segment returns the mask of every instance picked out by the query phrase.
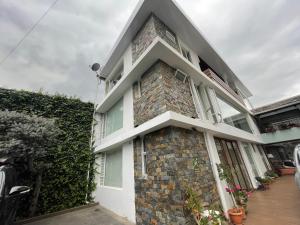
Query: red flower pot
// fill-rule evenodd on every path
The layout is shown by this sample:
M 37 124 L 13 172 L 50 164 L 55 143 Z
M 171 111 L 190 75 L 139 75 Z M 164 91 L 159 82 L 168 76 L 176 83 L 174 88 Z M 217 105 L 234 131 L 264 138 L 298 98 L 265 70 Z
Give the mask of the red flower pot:
M 243 219 L 244 215 L 243 213 L 243 209 L 239 208 L 233 208 L 228 210 L 228 214 L 230 218 L 230 221 L 235 225 L 242 225 L 243 223 Z

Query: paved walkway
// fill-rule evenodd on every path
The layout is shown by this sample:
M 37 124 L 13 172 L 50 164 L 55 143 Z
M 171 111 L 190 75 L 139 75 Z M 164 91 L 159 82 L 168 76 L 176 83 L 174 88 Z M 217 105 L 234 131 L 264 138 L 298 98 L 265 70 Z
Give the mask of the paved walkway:
M 266 191 L 256 191 L 250 198 L 248 206 L 248 211 L 249 211 L 245 225 L 300 225 L 300 190 L 296 186 L 293 176 L 283 176 L 278 179 L 272 184 L 270 185 L 270 189 Z
M 95 206 L 89 208 L 78 210 L 68 213 L 44 219 L 30 223 L 26 224 L 27 225 L 133 225 L 126 220 L 99 206 Z

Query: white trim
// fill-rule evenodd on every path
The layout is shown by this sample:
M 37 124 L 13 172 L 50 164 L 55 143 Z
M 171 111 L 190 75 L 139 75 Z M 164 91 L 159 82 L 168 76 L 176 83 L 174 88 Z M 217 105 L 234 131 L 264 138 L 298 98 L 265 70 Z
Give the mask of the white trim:
M 233 206 L 233 204 L 230 196 L 226 193 L 225 188 L 227 186 L 225 181 L 220 180 L 219 173 L 218 174 L 217 164 L 221 163 L 217 150 L 214 139 L 214 137 L 212 134 L 205 132 L 207 133 L 204 133 L 205 140 L 209 156 L 212 169 L 216 183 L 219 195 L 224 212 L 225 212 Z
M 104 188 L 109 189 L 122 191 L 123 189 L 123 187 L 119 187 L 107 186 L 104 185 L 100 187 Z
M 112 149 L 124 143 L 133 139 L 138 136 L 143 135 L 161 129 L 165 127 L 170 126 L 180 127 L 188 129 L 195 128 L 201 131 L 207 131 L 219 137 L 244 141 L 249 142 L 262 143 L 261 139 L 252 134 L 226 124 L 225 123 L 213 124 L 208 121 L 204 121 L 199 119 L 195 119 L 170 111 L 168 111 L 146 122 L 135 128 L 129 130 L 125 132 L 122 132 L 118 135 L 114 136 L 114 138 L 104 139 L 99 146 L 95 146 L 95 152 L 100 152 Z
M 146 70 L 158 60 L 160 59 L 168 64 L 173 67 L 179 69 L 187 74 L 192 77 L 196 85 L 198 85 L 201 83 L 212 88 L 216 91 L 226 100 L 236 107 L 251 114 L 253 113 L 244 105 L 219 85 L 202 72 L 200 69 L 185 58 L 176 50 L 160 37 L 156 37 L 151 44 L 135 62 L 132 66 L 131 70 L 120 79 L 119 81 L 105 97 L 98 106 L 97 109 L 98 112 L 104 112 L 112 106 L 128 89 L 135 82 L 139 79 Z
M 189 84 L 190 90 L 192 97 L 193 102 L 196 110 L 196 112 L 198 116 L 198 118 L 203 119 L 201 120 L 205 119 L 205 115 L 203 113 L 203 109 L 202 111 L 203 106 L 201 105 L 201 101 L 200 101 L 198 93 L 196 89 L 192 78 L 189 78 Z

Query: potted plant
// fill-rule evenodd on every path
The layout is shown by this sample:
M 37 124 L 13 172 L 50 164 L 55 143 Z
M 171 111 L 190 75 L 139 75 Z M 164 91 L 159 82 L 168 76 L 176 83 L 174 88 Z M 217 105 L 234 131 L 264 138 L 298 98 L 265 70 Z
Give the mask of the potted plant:
M 256 179 L 260 184 L 259 188 L 257 188 L 261 190 L 265 190 L 269 189 L 269 184 L 270 184 L 272 179 L 266 176 L 265 178 L 260 177 L 256 177 Z
M 186 196 L 185 201 L 185 208 L 189 211 L 193 218 L 193 221 L 198 225 L 221 225 L 223 220 L 225 219 L 225 218 L 221 212 L 221 210 L 217 210 L 212 207 L 207 208 L 206 210 L 202 205 L 202 203 L 200 197 L 193 189 L 189 187 L 185 193 Z

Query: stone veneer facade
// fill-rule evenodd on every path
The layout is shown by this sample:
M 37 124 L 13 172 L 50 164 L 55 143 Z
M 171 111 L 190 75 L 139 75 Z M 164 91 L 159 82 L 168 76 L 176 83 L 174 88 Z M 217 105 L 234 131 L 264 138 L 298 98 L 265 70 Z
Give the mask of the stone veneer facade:
M 202 199 L 205 205 L 219 203 L 219 199 L 213 174 L 205 142 L 203 133 L 196 131 L 173 127 L 168 127 L 144 136 L 144 149 L 147 153 L 146 166 L 147 178 L 143 177 L 142 170 L 142 163 L 141 142 L 139 137 L 134 140 L 134 155 L 136 218 L 136 223 L 139 225 L 149 224 L 158 225 L 168 224 L 173 225 L 182 225 L 187 224 L 189 216 L 185 214 L 184 205 L 184 194 L 188 187 L 192 187 L 199 195 Z M 159 59 L 142 75 L 138 84 L 133 84 L 133 89 L 134 125 L 137 126 L 167 111 L 172 111 L 196 119 L 197 115 L 192 96 L 188 79 L 183 81 L 175 77 L 175 69 Z M 134 63 L 141 54 L 142 54 L 157 36 L 159 36 L 177 50 L 180 51 L 177 38 L 173 43 L 166 35 L 167 30 L 176 37 L 174 33 L 155 16 L 152 14 L 147 20 L 132 42 L 132 58 Z M 199 168 L 195 169 L 193 163 L 196 158 L 199 164 Z
M 180 51 L 179 45 L 176 36 L 173 31 L 169 28 L 157 17 L 153 14 L 152 13 L 135 37 L 132 42 L 132 58 L 133 64 L 137 59 L 147 48 L 158 35 L 160 37 L 164 40 L 178 51 Z M 166 31 L 169 31 L 176 38 L 175 43 L 166 36 Z
M 212 171 L 203 133 L 196 131 L 173 127 L 168 127 L 149 134 L 144 137 L 144 149 L 147 154 L 146 166 L 147 170 L 147 178 L 142 177 L 142 167 L 141 142 L 139 138 L 134 140 L 135 181 L 136 223 L 139 225 L 151 224 L 156 225 L 170 224 L 171 225 L 183 225 L 188 224 L 189 216 L 185 214 L 184 205 L 184 192 L 188 187 L 192 187 L 199 195 L 202 199 L 204 205 L 215 204 L 220 204 L 214 177 Z M 193 163 L 196 158 L 199 165 L 195 170 Z
M 162 61 L 158 61 L 147 70 L 142 76 L 140 82 L 140 89 L 141 95 L 137 97 L 138 86 L 134 84 L 133 92 L 134 90 L 134 125 L 137 126 L 167 111 L 171 111 L 179 113 L 184 115 L 190 117 L 196 118 L 197 116 L 190 89 L 188 80 L 184 82 L 180 80 L 175 77 L 175 69 L 171 67 Z

